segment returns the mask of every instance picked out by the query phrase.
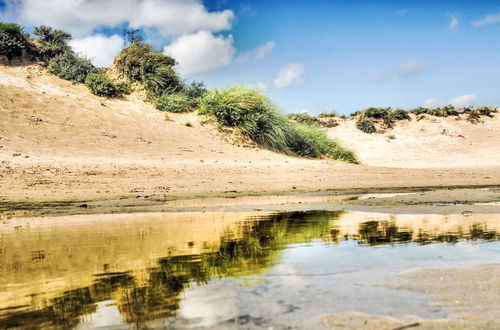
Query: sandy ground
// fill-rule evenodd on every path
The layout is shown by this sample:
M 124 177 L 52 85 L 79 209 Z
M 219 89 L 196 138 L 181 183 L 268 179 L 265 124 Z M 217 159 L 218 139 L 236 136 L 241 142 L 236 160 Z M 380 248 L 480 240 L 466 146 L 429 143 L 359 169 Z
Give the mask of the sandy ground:
M 500 117 L 498 113 L 491 118 L 484 117 L 476 123 L 469 122 L 466 115 L 441 118 L 423 115 L 419 116 L 411 115 L 411 120 L 397 121 L 394 127 L 383 132 L 371 134 L 362 133 L 355 125 L 355 119 L 349 118 L 344 120 L 338 119 L 339 125 L 329 129 L 329 135 L 355 152 L 364 165 L 410 168 L 434 168 L 499 166 L 500 162 Z
M 451 313 L 450 319 L 429 320 L 410 316 L 400 319 L 379 315 L 371 315 L 358 313 L 335 314 L 324 317 L 320 322 L 334 329 L 408 329 L 412 328 L 419 329 L 496 329 L 500 328 L 499 318 L 500 314 L 500 264 L 495 263 L 456 268 L 440 268 L 420 269 L 403 272 L 394 280 L 386 285 L 393 288 L 407 290 L 412 290 L 428 294 L 435 302 L 437 307 L 442 307 Z
M 199 196 L 233 194 L 259 194 L 273 192 L 382 188 L 421 187 L 478 186 L 496 185 L 500 183 L 500 160 L 496 151 L 499 131 L 491 132 L 499 124 L 498 117 L 481 124 L 446 122 L 447 125 L 458 124 L 462 130 L 471 128 L 471 133 L 459 140 L 472 142 L 472 147 L 460 152 L 454 147 L 446 152 L 434 153 L 418 152 L 418 164 L 430 166 L 449 158 L 454 161 L 444 163 L 454 167 L 412 169 L 368 166 L 372 165 L 395 166 L 394 157 L 405 161 L 416 155 L 412 148 L 401 148 L 389 152 L 385 149 L 374 149 L 385 161 L 373 162 L 353 145 L 364 165 L 354 165 L 328 160 L 313 160 L 290 157 L 249 146 L 241 146 L 231 143 L 204 118 L 191 114 L 169 114 L 170 120 L 166 120 L 164 114 L 132 96 L 127 99 L 111 100 L 94 96 L 83 86 L 61 80 L 37 66 L 9 67 L 1 66 L 0 74 L 0 201 L 49 201 L 109 199 L 123 197 L 149 196 L 156 199 L 177 196 Z M 381 140 L 380 145 L 402 143 L 406 141 L 401 133 L 396 132 L 397 139 L 389 142 L 382 136 L 368 137 Z M 479 141 L 486 141 L 478 152 L 484 155 L 473 167 L 467 167 L 476 156 L 473 152 Z M 442 124 L 421 121 L 418 127 L 425 124 L 430 133 Z M 366 134 L 359 132 L 358 137 L 364 146 Z M 452 137 L 438 135 L 433 143 Z M 345 145 L 351 147 L 350 142 L 344 141 Z M 185 126 L 188 121 L 193 127 Z

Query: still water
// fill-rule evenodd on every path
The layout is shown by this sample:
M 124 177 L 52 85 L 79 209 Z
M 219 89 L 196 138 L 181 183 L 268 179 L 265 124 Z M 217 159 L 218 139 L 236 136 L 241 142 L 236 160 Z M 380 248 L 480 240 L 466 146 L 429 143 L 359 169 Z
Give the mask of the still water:
M 416 315 L 427 318 L 446 318 L 446 312 L 429 302 L 425 296 L 416 292 L 392 289 L 379 283 L 388 281 L 400 271 L 418 267 L 453 266 L 475 263 L 500 261 L 500 214 L 417 215 L 332 211 L 307 211 L 301 212 L 193 212 L 77 216 L 23 220 L 3 226 L 0 233 L 0 327 L 41 328 L 141 328 L 271 328 L 275 329 L 320 328 L 318 321 L 323 315 L 353 311 L 393 316 Z

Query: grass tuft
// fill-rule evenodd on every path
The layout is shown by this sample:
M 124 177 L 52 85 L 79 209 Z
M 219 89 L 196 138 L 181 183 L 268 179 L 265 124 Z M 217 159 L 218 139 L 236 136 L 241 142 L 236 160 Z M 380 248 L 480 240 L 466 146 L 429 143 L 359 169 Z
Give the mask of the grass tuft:
M 237 86 L 222 90 L 214 90 L 207 93 L 201 98 L 199 109 L 200 113 L 214 116 L 220 126 L 237 128 L 246 136 L 261 146 L 269 149 L 287 154 L 315 158 L 326 156 L 335 159 L 353 163 L 357 163 L 355 155 L 351 152 L 342 148 L 334 141 L 328 138 L 325 132 L 314 126 L 302 123 L 292 122 L 277 112 L 267 97 L 256 90 L 242 86 Z

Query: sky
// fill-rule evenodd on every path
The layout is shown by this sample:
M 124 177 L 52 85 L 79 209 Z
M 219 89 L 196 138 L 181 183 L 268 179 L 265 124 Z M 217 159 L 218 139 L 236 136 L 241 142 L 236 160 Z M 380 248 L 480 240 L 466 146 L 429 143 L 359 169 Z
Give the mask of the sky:
M 210 88 L 221 88 L 246 83 L 265 92 L 280 110 L 286 113 L 307 111 L 311 114 L 334 111 L 344 115 L 370 106 L 388 106 L 408 109 L 420 106 L 436 107 L 451 104 L 462 106 L 500 105 L 500 89 L 497 79 L 500 75 L 500 1 L 456 1 L 322 0 L 309 1 L 279 0 L 0 0 L 0 20 L 19 23 L 29 32 L 34 26 L 45 24 L 70 32 L 73 36 L 71 47 L 100 67 L 108 66 L 124 44 L 122 32 L 124 28 L 138 28 L 147 42 L 178 61 L 177 70 L 186 81 L 203 81 Z

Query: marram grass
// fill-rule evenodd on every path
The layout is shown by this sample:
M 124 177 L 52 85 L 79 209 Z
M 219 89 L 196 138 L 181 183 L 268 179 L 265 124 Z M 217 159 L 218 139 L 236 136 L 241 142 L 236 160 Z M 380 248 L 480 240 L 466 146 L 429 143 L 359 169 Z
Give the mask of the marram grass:
M 312 125 L 293 123 L 276 111 L 267 97 L 256 90 L 243 86 L 237 86 L 222 90 L 213 90 L 205 94 L 201 99 L 198 111 L 202 114 L 213 115 L 221 126 L 238 128 L 242 133 L 262 147 L 287 154 L 313 158 L 327 157 L 352 163 L 357 163 L 355 155 L 350 151 L 343 148 L 334 141 L 328 138 L 325 132 L 319 128 Z

